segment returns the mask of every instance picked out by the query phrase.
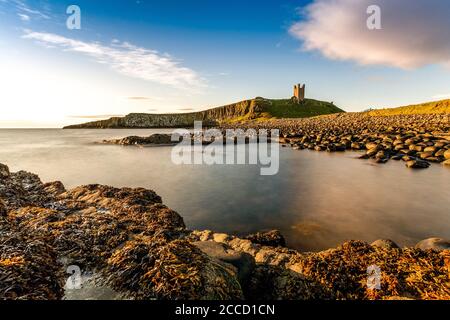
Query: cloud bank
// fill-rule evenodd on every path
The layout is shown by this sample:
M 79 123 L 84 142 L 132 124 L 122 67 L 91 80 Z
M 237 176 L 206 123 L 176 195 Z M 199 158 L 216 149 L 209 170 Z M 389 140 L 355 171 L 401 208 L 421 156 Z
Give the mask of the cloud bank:
M 109 65 L 112 69 L 123 75 L 165 85 L 169 85 L 181 89 L 199 89 L 206 86 L 205 80 L 198 75 L 194 70 L 181 66 L 179 61 L 166 54 L 160 54 L 159 52 L 135 46 L 126 42 L 121 43 L 115 39 L 109 46 L 100 44 L 96 42 L 85 42 L 64 37 L 56 34 L 36 32 L 26 30 L 22 38 L 34 40 L 43 45 L 50 47 L 55 47 L 93 57 L 99 63 Z
M 385 65 L 408 69 L 415 68 L 431 64 L 438 64 L 450 66 L 450 2 L 439 0 L 315 0 L 301 12 L 305 16 L 303 20 L 291 26 L 290 31 L 291 35 L 303 42 L 303 49 L 307 51 L 318 51 L 328 59 L 354 61 L 362 65 Z M 366 22 L 369 16 L 366 12 L 369 5 L 378 5 L 381 9 L 381 16 L 382 30 L 368 30 Z

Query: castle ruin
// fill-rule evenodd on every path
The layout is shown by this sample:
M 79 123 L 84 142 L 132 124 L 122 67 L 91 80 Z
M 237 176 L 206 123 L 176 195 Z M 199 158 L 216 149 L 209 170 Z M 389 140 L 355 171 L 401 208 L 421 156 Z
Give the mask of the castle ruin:
M 293 98 L 297 104 L 298 103 L 303 102 L 305 98 L 305 84 L 301 85 L 302 84 L 296 84 L 298 85 L 294 85 L 294 94 Z

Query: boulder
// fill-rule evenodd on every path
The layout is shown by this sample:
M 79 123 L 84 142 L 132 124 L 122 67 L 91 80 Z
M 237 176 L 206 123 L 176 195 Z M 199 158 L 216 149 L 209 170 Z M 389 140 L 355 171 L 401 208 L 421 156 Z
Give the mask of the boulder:
M 372 246 L 380 248 L 393 249 L 398 249 L 399 247 L 395 242 L 389 239 L 379 239 L 370 244 Z
M 429 249 L 437 251 L 448 250 L 450 250 L 450 240 L 448 240 L 440 238 L 431 238 L 420 241 L 415 247 L 422 250 L 427 250 Z
M 428 162 L 420 160 L 411 160 L 406 162 L 406 166 L 409 168 L 420 169 L 428 168 L 430 165 Z
M 108 279 L 107 285 L 111 286 L 116 291 L 125 293 L 132 298 L 136 299 L 203 300 L 240 300 L 244 298 L 241 286 L 236 275 L 235 268 L 226 263 L 222 263 L 204 253 L 196 246 L 184 240 L 177 240 L 169 242 L 161 238 L 149 237 L 136 237 L 117 250 L 108 260 L 107 267 L 103 272 Z
M 233 266 L 237 269 L 237 275 L 240 283 L 243 284 L 247 281 L 249 276 L 252 272 L 255 266 L 255 260 L 250 254 L 242 252 L 238 252 L 234 250 L 229 246 L 225 244 L 212 241 L 201 241 L 192 243 L 197 247 L 203 252 L 209 256 L 222 262 L 229 264 Z
M 280 300 L 327 300 L 335 298 L 331 290 L 319 283 L 293 271 L 278 266 L 266 265 L 258 265 L 255 269 L 248 284 L 244 289 L 246 299 L 253 300 L 271 301 Z

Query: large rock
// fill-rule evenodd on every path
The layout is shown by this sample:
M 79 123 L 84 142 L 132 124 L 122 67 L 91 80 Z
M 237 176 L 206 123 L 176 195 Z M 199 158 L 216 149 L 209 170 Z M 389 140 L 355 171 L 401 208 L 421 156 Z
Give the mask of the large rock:
M 264 232 L 260 232 L 243 237 L 243 239 L 247 239 L 251 241 L 252 243 L 259 244 L 265 246 L 269 246 L 276 247 L 280 246 L 282 247 L 286 247 L 286 241 L 284 237 L 279 230 L 270 230 L 272 231 Z
M 395 242 L 389 239 L 379 239 L 375 241 L 370 245 L 380 248 L 393 249 L 398 249 L 399 247 Z
M 424 169 L 429 167 L 431 165 L 426 161 L 420 160 L 416 159 L 418 160 L 411 160 L 406 162 L 406 166 L 409 168 L 418 169 Z
M 129 296 L 138 299 L 149 299 L 192 300 L 222 300 L 229 299 L 236 300 L 243 299 L 243 292 L 233 269 L 202 252 L 199 248 L 184 240 L 178 240 L 167 242 L 163 239 L 151 237 L 140 237 L 128 242 L 114 253 L 108 261 L 108 265 L 105 273 L 109 278 L 109 282 L 115 290 L 128 292 Z
M 258 265 L 254 271 L 248 284 L 245 289 L 245 295 L 247 299 L 254 300 L 264 300 L 268 301 L 281 300 L 317 300 L 334 299 L 334 293 L 324 286 L 317 282 L 290 270 L 278 266 L 266 265 Z
M 253 270 L 255 266 L 255 260 L 250 254 L 243 252 L 238 252 L 234 250 L 229 246 L 223 243 L 216 242 L 212 241 L 201 241 L 199 242 L 194 242 L 193 244 L 209 256 L 225 263 L 230 264 L 236 268 L 237 268 L 239 282 L 243 284 L 247 282 L 249 276 Z
M 450 250 L 450 240 L 443 239 L 441 238 L 431 238 L 423 240 L 416 244 L 416 248 L 423 250 L 427 250 L 430 249 L 438 251 L 446 250 Z

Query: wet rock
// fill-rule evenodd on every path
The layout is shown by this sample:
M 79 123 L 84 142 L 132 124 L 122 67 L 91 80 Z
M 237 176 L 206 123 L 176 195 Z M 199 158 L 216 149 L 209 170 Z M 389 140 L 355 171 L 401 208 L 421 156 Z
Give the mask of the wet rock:
M 255 266 L 255 260 L 250 254 L 242 252 L 238 252 L 234 250 L 229 246 L 225 244 L 212 241 L 202 241 L 200 242 L 194 242 L 193 244 L 209 256 L 225 263 L 230 264 L 236 268 L 239 281 L 242 284 L 246 283 Z
M 268 265 L 258 265 L 251 276 L 249 283 L 245 289 L 245 295 L 247 299 L 254 300 L 263 300 L 267 301 L 282 300 L 317 300 L 334 299 L 333 292 L 321 284 L 307 278 L 298 273 L 292 271 L 281 267 Z
M 441 238 L 431 238 L 423 240 L 416 244 L 416 248 L 423 250 L 427 250 L 430 249 L 438 251 L 446 250 L 450 250 L 450 240 L 443 239 Z
M 447 160 L 443 162 L 441 163 L 446 166 L 450 166 L 450 159 L 448 160 Z
M 265 246 L 278 247 L 286 247 L 286 242 L 284 237 L 279 230 L 270 230 L 272 231 L 264 232 L 260 232 L 243 237 L 243 239 L 245 239 L 249 240 L 253 243 L 258 244 Z
M 421 169 L 427 168 L 431 165 L 428 162 L 419 160 L 411 160 L 406 162 L 406 165 L 408 168 Z
M 370 245 L 380 248 L 393 249 L 398 249 L 399 247 L 395 242 L 389 239 L 380 239 L 375 241 Z
M 126 291 L 135 299 L 149 299 L 192 300 L 220 300 L 231 299 L 238 300 L 243 299 L 243 292 L 233 269 L 215 261 L 195 246 L 184 240 L 177 240 L 170 242 L 153 238 L 140 237 L 128 242 L 114 253 L 108 261 L 108 266 L 106 274 L 109 274 L 109 282 L 115 290 Z
M 64 277 L 63 267 L 57 260 L 57 256 L 55 251 L 39 237 L 32 237 L 19 231 L 13 230 L 4 224 L 0 224 L 0 300 L 54 300 L 61 299 L 63 295 Z
M 43 186 L 44 191 L 49 194 L 55 197 L 65 192 L 66 192 L 66 190 L 64 186 L 61 181 L 55 181 L 57 182 L 45 183 Z
M 107 144 L 130 145 L 172 145 L 178 143 L 178 141 L 172 141 L 172 136 L 169 134 L 154 134 L 148 137 L 130 136 L 120 139 L 108 140 L 104 140 L 103 143 Z
M 414 299 L 450 299 L 450 289 L 446 284 L 450 279 L 450 274 L 447 270 L 450 266 L 450 251 L 439 252 L 418 250 L 412 248 L 398 249 L 380 248 L 358 241 L 349 241 L 334 249 L 308 255 L 298 262 L 302 274 L 310 279 L 322 284 L 334 292 L 337 299 L 384 299 L 401 294 Z M 367 287 L 367 275 L 368 267 L 373 265 L 379 267 L 382 271 L 381 286 L 380 290 L 372 290 Z
M 448 150 L 446 150 L 443 155 L 445 159 L 449 160 L 450 158 L 450 149 Z

